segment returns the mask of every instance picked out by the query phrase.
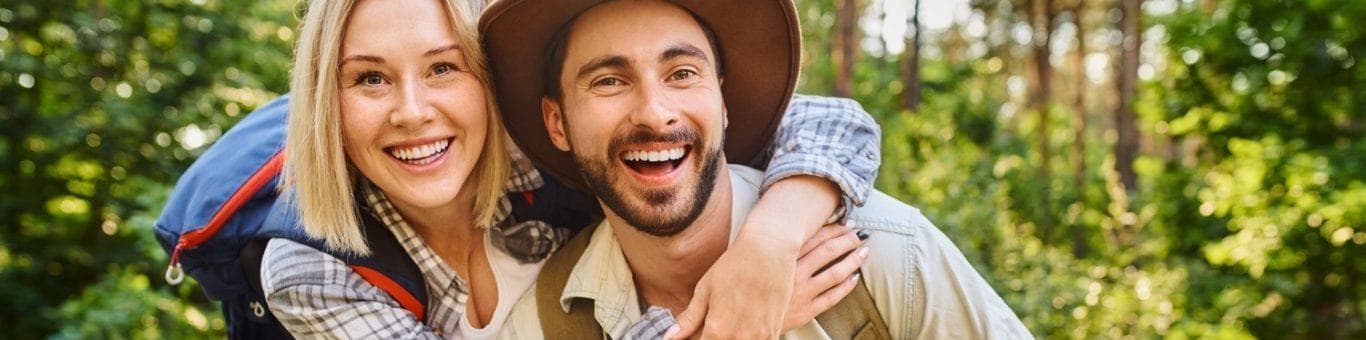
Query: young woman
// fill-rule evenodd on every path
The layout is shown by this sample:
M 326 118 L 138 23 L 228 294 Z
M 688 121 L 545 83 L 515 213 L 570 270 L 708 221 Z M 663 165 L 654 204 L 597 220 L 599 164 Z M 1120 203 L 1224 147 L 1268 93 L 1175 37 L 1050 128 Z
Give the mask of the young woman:
M 418 318 L 328 252 L 283 239 L 271 240 L 261 265 L 261 281 L 271 311 L 293 335 L 308 338 L 492 338 L 513 304 L 532 284 L 545 258 L 577 227 L 513 218 L 511 201 L 556 183 L 542 177 L 505 138 L 474 23 L 483 4 L 446 0 L 393 1 L 311 1 L 302 21 L 291 77 L 291 113 L 287 135 L 286 193 L 293 196 L 307 234 L 323 241 L 334 253 L 365 254 L 369 251 L 360 223 L 362 213 L 375 216 L 395 236 L 423 274 L 428 292 L 426 317 Z M 831 111 L 807 115 L 852 126 L 825 142 L 799 138 L 802 122 L 785 122 L 773 144 L 783 146 L 767 164 L 784 164 L 784 173 L 769 174 L 770 189 L 742 230 L 740 238 L 697 289 L 710 290 L 708 314 L 760 316 L 759 325 L 738 323 L 714 334 L 769 336 L 794 320 L 809 320 L 841 298 L 853 287 L 850 280 L 819 281 L 791 275 L 804 243 L 833 213 L 838 205 L 860 201 L 877 165 L 833 160 L 857 158 L 855 142 L 877 143 L 877 128 L 856 106 L 840 112 L 828 103 L 804 107 Z M 852 232 L 824 242 L 846 251 L 860 245 Z M 791 151 L 802 148 L 847 154 L 815 155 Z M 801 261 L 832 262 L 838 254 Z M 812 157 L 830 157 L 828 162 L 812 162 Z M 563 214 L 586 214 L 568 208 Z M 839 261 L 860 261 L 855 255 Z

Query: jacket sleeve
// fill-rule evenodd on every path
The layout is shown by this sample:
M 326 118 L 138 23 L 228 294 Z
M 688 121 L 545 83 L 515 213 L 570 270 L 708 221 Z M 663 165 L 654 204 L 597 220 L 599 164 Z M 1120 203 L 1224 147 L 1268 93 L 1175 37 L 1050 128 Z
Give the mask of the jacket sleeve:
M 1011 309 L 950 240 L 927 220 L 922 218 L 915 231 L 917 235 L 915 244 L 907 247 L 912 253 L 907 260 L 913 270 L 910 287 L 914 290 L 908 297 L 912 312 L 907 315 L 900 332 L 911 334 L 908 339 L 1034 339 L 1030 333 Z

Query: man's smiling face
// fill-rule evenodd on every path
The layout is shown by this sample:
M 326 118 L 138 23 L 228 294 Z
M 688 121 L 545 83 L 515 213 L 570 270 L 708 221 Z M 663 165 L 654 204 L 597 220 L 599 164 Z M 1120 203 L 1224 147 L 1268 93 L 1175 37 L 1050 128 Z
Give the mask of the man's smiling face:
M 643 232 L 666 237 L 682 231 L 700 215 L 715 185 L 719 165 L 725 162 L 722 151 L 726 114 L 715 52 L 700 24 L 686 10 L 662 1 L 619 1 L 602 4 L 582 14 L 572 25 L 565 41 L 564 61 L 559 76 L 561 99 L 543 99 L 543 113 L 551 138 L 559 149 L 571 152 L 589 186 L 612 211 Z

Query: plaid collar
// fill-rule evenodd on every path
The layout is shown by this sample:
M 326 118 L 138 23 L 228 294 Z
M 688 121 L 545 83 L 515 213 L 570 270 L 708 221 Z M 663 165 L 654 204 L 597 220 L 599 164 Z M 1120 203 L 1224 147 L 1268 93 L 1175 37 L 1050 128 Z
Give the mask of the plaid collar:
M 544 185 L 542 175 L 521 152 L 513 146 L 507 148 L 513 165 L 511 174 L 506 187 L 508 194 L 500 199 L 494 213 L 494 222 L 486 236 L 493 247 L 507 254 L 522 263 L 538 263 L 543 261 L 570 237 L 570 231 L 564 228 L 557 228 L 543 221 L 537 220 L 520 221 L 513 217 L 513 208 L 508 195 L 516 195 L 537 190 Z M 371 212 L 391 230 L 399 240 L 413 239 L 413 242 L 401 242 L 405 249 L 416 262 L 421 253 L 432 253 L 399 214 L 385 194 L 371 182 L 362 178 L 359 184 Z M 436 258 L 434 254 L 429 254 L 432 258 Z

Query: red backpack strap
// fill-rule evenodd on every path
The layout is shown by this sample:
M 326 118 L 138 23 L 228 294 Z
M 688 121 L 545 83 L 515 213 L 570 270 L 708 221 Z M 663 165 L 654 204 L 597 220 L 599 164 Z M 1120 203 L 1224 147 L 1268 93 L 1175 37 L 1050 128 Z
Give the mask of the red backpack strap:
M 427 288 L 423 274 L 406 250 L 385 224 L 378 219 L 367 206 L 360 210 L 361 227 L 371 252 L 369 256 L 362 257 L 352 256 L 337 256 L 368 282 L 389 294 L 405 309 L 409 310 L 419 321 L 426 323 L 426 308 L 428 300 Z M 356 198 L 360 201 L 360 192 Z
M 419 320 L 425 321 L 425 304 L 419 300 L 403 286 L 381 272 L 374 269 L 359 265 L 351 265 L 350 267 L 365 280 L 375 286 L 384 291 L 392 297 L 399 303 L 401 307 L 411 312 Z

